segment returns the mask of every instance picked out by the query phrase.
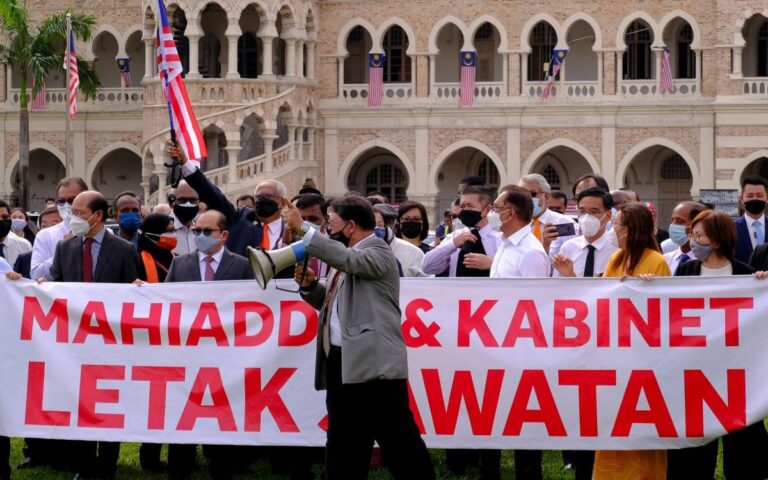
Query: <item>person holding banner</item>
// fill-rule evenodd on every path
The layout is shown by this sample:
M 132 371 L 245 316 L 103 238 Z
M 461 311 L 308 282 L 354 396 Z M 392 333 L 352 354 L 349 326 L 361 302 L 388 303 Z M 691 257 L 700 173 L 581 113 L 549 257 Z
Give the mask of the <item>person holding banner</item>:
M 670 270 L 659 248 L 655 235 L 653 216 L 649 208 L 640 203 L 634 202 L 626 205 L 617 215 L 613 223 L 613 228 L 609 233 L 609 242 L 620 249 L 612 255 L 605 270 L 604 277 L 622 278 L 633 277 L 649 278 L 653 276 L 670 276 Z M 667 466 L 667 452 L 662 450 L 618 451 L 600 450 L 596 452 L 593 477 L 594 480 L 614 480 L 619 478 L 628 480 L 661 479 L 666 478 Z
M 303 222 L 298 209 L 288 201 L 283 201 L 283 219 L 288 227 L 301 237 L 309 255 L 320 259 L 332 267 L 326 287 L 315 280 L 313 272 L 298 265 L 296 274 L 302 298 L 320 311 L 320 331 L 318 336 L 315 377 L 315 388 L 327 390 L 326 399 L 328 418 L 326 453 L 326 480 L 363 480 L 368 478 L 368 469 L 374 441 L 378 442 L 387 464 L 395 479 L 411 479 L 428 480 L 436 478 L 432 462 L 409 407 L 406 348 L 400 327 L 399 280 L 396 258 L 388 245 L 374 234 L 376 223 L 372 206 L 363 196 L 350 194 L 333 201 L 329 209 L 328 236 L 321 235 L 309 222 Z
M 709 276 L 750 275 L 754 272 L 754 268 L 734 258 L 737 235 L 735 224 L 728 214 L 706 209 L 697 215 L 691 225 L 690 247 L 696 258 L 680 265 L 674 275 L 679 276 Z M 726 479 L 751 480 L 761 480 L 768 477 L 768 469 L 763 456 L 768 450 L 768 434 L 762 421 L 756 423 L 722 437 L 723 451 L 723 470 Z M 668 479 L 688 478 L 705 479 L 714 478 L 718 455 L 718 439 L 702 446 L 668 451 Z

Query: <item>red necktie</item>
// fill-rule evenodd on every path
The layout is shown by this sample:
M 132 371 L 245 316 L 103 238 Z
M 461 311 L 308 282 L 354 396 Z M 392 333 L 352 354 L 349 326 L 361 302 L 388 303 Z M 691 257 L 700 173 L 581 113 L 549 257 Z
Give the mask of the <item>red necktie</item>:
M 83 245 L 82 268 L 82 276 L 83 282 L 93 282 L 93 267 L 92 248 L 93 238 L 86 238 Z

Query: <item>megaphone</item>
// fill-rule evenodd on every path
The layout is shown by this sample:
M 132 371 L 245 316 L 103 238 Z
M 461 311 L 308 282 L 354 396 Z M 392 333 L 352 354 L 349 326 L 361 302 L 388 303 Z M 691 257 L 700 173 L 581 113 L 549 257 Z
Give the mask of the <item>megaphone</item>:
M 297 241 L 286 247 L 269 251 L 259 248 L 247 247 L 247 254 L 255 275 L 257 282 L 262 289 L 266 289 L 267 284 L 282 270 L 304 260 L 307 256 L 306 249 L 306 245 L 301 241 Z

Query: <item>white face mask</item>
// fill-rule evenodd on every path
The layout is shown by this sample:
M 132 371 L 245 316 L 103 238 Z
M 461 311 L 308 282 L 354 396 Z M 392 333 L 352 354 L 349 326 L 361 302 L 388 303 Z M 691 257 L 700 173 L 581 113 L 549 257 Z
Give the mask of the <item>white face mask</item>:
M 579 217 L 578 222 L 579 228 L 582 234 L 586 237 L 593 237 L 597 234 L 601 227 L 601 223 L 602 219 L 605 215 L 599 219 L 589 214 L 584 214 Z
M 608 233 L 608 240 L 610 244 L 617 248 L 621 248 L 619 243 L 619 239 L 614 229 L 611 229 Z
M 72 233 L 76 236 L 83 236 L 87 235 L 89 231 L 93 228 L 88 222 L 95 213 L 86 220 L 76 216 L 71 216 L 69 220 L 69 226 Z
M 70 217 L 71 213 L 71 208 L 72 208 L 71 204 L 67 203 L 62 204 L 64 205 L 57 205 L 57 209 L 62 219 L 65 220 Z

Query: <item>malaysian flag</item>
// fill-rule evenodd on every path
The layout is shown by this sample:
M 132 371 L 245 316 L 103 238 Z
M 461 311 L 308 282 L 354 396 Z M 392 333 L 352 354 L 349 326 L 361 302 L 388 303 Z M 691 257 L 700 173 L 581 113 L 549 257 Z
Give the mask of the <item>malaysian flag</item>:
M 79 76 L 76 53 L 75 49 L 74 34 L 72 30 L 70 18 L 68 16 L 67 21 L 68 38 L 67 45 L 67 52 L 65 52 L 64 69 L 69 72 L 69 83 L 68 87 L 69 103 L 68 110 L 71 121 L 77 112 L 77 104 L 76 100 L 79 83 Z
M 542 101 L 548 99 L 551 93 L 554 83 L 561 68 L 568 51 L 567 49 L 554 49 L 551 67 L 551 73 L 540 97 Z
M 45 84 L 43 83 L 40 88 L 36 96 L 31 100 L 30 105 L 30 110 L 33 112 L 40 112 L 45 111 L 46 105 L 46 93 Z M 35 84 L 35 80 L 33 76 L 32 81 L 32 90 L 34 90 Z
M 459 107 L 471 106 L 474 104 L 475 94 L 475 83 L 476 61 L 477 56 L 475 51 L 464 51 L 460 53 L 460 61 L 461 67 L 459 97 Z
M 670 52 L 668 47 L 664 47 L 663 51 L 661 67 L 661 74 L 659 84 L 659 89 L 662 94 L 668 90 L 671 90 L 673 87 L 673 82 L 670 63 Z
M 368 99 L 368 106 L 381 106 L 383 97 L 383 75 L 385 56 L 383 53 L 371 53 L 369 56 L 369 76 Z
M 129 67 L 130 57 L 119 57 L 115 59 L 121 75 L 123 86 L 125 88 L 131 88 L 131 78 L 130 71 Z
M 162 0 L 158 0 L 158 11 L 160 19 L 156 34 L 157 66 L 168 107 L 170 128 L 176 142 L 183 150 L 189 160 L 194 162 L 199 166 L 200 159 L 207 156 L 206 147 L 187 93 L 182 77 L 183 67 L 168 20 L 166 9 Z

